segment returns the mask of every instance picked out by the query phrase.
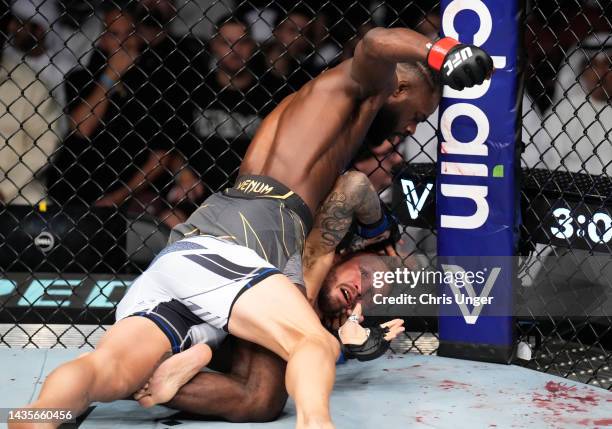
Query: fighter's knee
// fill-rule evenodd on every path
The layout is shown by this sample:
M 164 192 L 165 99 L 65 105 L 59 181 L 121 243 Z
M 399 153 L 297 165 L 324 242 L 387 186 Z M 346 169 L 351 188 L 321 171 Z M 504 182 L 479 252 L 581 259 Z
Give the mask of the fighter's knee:
M 106 392 L 109 397 L 126 396 L 131 393 L 129 388 L 130 384 L 130 380 L 133 376 L 120 359 L 108 353 L 96 351 L 88 355 L 78 358 L 87 361 L 92 366 L 94 375 L 94 383 L 100 387 L 96 391 Z M 103 401 L 102 397 L 100 400 Z
M 282 412 L 285 406 L 287 399 L 287 395 L 284 390 L 277 392 L 254 392 L 241 404 L 240 408 L 232 411 L 226 418 L 230 421 L 235 423 L 256 422 L 268 422 L 276 420 Z
M 276 420 L 280 416 L 285 406 L 287 399 L 287 394 L 283 392 L 279 393 L 275 392 L 274 394 L 266 397 L 255 398 L 251 407 L 251 417 L 250 421 L 255 422 L 268 422 Z

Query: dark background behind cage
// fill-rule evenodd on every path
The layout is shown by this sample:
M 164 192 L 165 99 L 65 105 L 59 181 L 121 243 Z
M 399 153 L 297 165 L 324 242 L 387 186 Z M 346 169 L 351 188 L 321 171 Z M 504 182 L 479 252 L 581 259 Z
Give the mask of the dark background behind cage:
M 0 347 L 90 347 L 113 320 L 113 306 L 127 286 L 164 244 L 170 227 L 185 219 L 207 196 L 232 184 L 250 140 L 263 117 L 285 97 L 325 70 L 350 57 L 359 39 L 373 26 L 405 26 L 436 38 L 440 26 L 439 5 L 433 1 L 288 1 L 142 0 L 138 1 L 6 0 L 0 2 L 0 202 Z M 532 1 L 524 5 L 524 46 L 523 149 L 521 261 L 517 299 L 534 311 L 531 317 L 517 317 L 518 340 L 531 344 L 534 358 L 523 365 L 612 389 L 612 324 L 609 316 L 596 312 L 612 302 L 609 261 L 612 226 L 610 215 L 612 95 L 610 1 Z M 424 182 L 433 178 L 437 141 L 437 112 L 402 144 L 362 149 L 352 166 L 368 174 L 386 203 L 392 204 L 390 189 L 394 172 L 401 171 Z M 400 254 L 424 267 L 435 264 L 435 232 L 433 218 L 424 215 L 417 226 L 404 225 Z M 396 353 L 436 353 L 436 319 L 414 317 L 407 320 L 408 333 L 392 346 Z

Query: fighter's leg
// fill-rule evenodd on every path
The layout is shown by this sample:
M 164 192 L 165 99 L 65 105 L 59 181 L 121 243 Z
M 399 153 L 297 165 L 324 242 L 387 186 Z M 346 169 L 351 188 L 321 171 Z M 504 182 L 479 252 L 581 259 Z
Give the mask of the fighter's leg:
M 329 412 L 329 397 L 333 386 L 335 374 L 335 363 L 339 353 L 339 342 L 323 328 L 318 318 L 306 299 L 292 283 L 284 275 L 272 275 L 242 293 L 235 302 L 230 316 L 228 328 L 230 333 L 246 340 L 254 342 L 274 352 L 287 361 L 286 384 L 288 392 L 295 401 L 297 409 L 297 428 L 323 427 L 328 428 L 333 427 Z
M 207 372 L 198 373 L 191 381 L 181 388 L 167 406 L 195 414 L 222 418 L 232 422 L 265 422 L 275 420 L 284 408 L 288 396 L 284 387 L 285 361 L 273 353 L 255 344 L 233 338 L 230 349 L 232 363 L 230 372 L 226 374 Z
M 144 317 L 134 316 L 119 321 L 106 333 L 94 351 L 62 365 L 51 373 L 47 378 L 36 401 L 28 406 L 35 408 L 59 408 L 70 409 L 76 415 L 80 414 L 94 401 L 110 401 L 122 398 L 141 387 L 148 378 L 161 358 L 171 350 L 170 341 L 155 323 Z M 57 425 L 42 425 L 38 427 L 56 427 Z
M 190 380 L 204 367 L 209 363 L 212 357 L 212 349 L 206 344 L 195 344 L 186 350 L 171 356 L 159 365 L 147 382 L 133 397 L 139 402 L 142 407 L 149 408 L 158 404 L 166 402 L 173 398 L 178 390 Z

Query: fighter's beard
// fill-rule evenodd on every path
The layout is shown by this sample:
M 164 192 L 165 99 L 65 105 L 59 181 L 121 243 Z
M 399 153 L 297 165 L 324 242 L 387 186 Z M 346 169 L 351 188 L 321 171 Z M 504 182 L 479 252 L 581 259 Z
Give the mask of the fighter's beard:
M 338 308 L 334 308 L 336 303 L 333 302 L 332 293 L 332 285 L 337 282 L 336 267 L 333 267 L 328 274 L 324 280 L 317 299 L 317 303 L 320 310 L 325 316 L 332 317 L 343 310 L 343 306 L 338 304 Z
M 398 114 L 390 109 L 388 106 L 383 106 L 378 112 L 369 128 L 365 138 L 365 144 L 370 147 L 376 147 L 383 143 L 396 129 L 399 119 Z

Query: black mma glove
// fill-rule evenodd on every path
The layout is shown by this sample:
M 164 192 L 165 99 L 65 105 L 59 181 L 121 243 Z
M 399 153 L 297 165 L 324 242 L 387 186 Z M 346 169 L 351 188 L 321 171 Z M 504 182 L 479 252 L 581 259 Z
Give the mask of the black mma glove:
M 429 51 L 427 58 L 428 66 L 440 73 L 442 83 L 456 90 L 460 90 L 477 85 L 482 84 L 484 80 L 490 76 L 493 71 L 493 60 L 486 52 L 477 46 L 464 44 L 452 38 L 447 37 L 439 40 L 432 45 Z
M 389 331 L 389 328 L 383 328 L 379 326 L 368 328 L 368 336 L 366 340 L 363 344 L 359 345 L 342 344 L 342 349 L 345 359 L 356 359 L 360 361 L 369 361 L 377 358 L 383 355 L 388 350 L 391 343 L 384 338 Z

